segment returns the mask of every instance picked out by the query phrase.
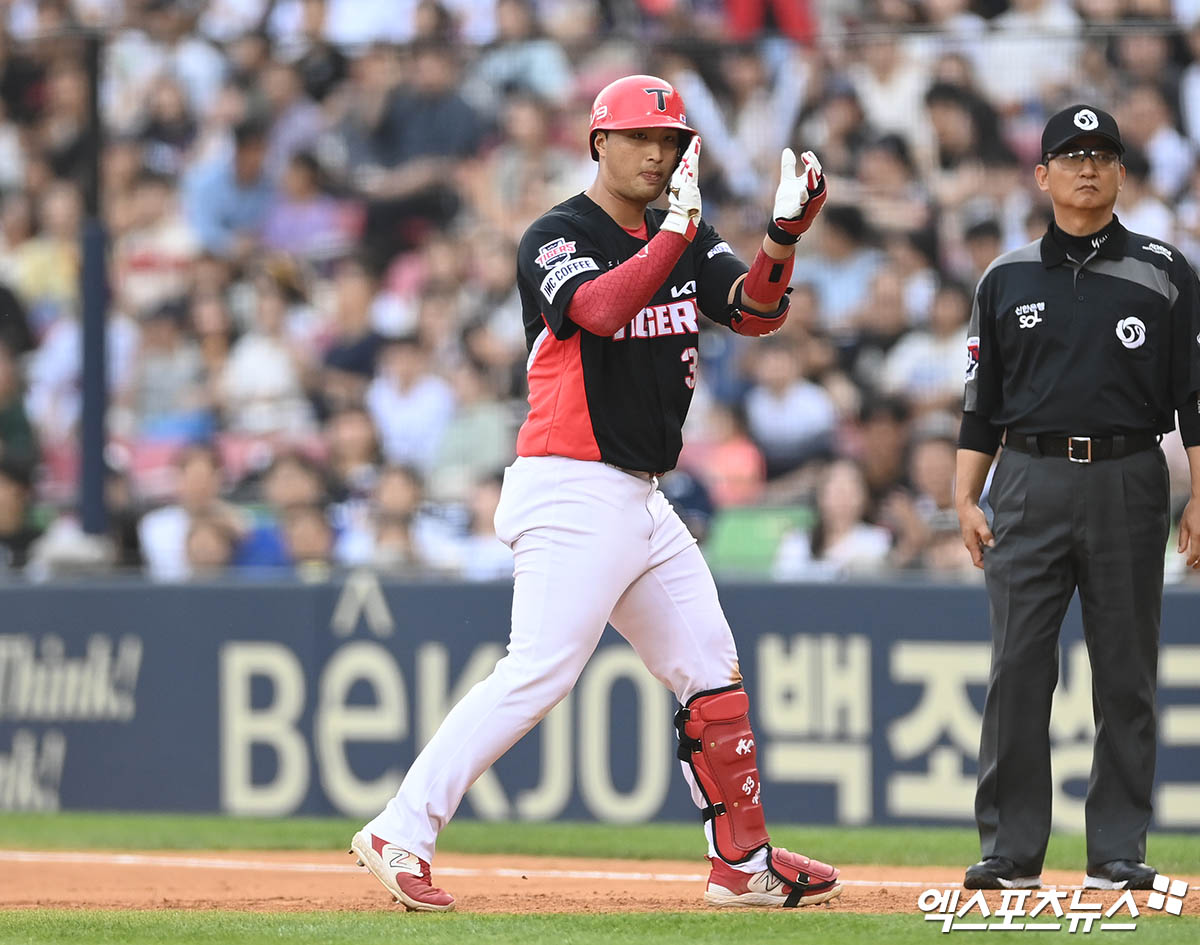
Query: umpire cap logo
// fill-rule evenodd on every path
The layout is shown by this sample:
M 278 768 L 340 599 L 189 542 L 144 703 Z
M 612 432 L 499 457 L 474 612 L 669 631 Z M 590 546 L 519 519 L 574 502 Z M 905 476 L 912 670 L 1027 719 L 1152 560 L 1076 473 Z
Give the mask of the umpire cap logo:
M 1137 348 L 1143 345 L 1146 339 L 1146 326 L 1142 320 L 1133 316 L 1119 320 L 1116 327 L 1116 333 L 1123 346 L 1129 349 Z
M 1097 116 L 1093 110 L 1084 108 L 1076 112 L 1073 118 L 1074 124 L 1083 131 L 1091 131 L 1096 129 L 1099 125 L 1099 121 Z

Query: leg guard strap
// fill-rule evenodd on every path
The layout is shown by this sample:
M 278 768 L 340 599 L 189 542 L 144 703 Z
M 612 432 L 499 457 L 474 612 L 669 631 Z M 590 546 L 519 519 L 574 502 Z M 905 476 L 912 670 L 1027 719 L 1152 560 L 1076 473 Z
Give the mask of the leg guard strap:
M 739 684 L 698 694 L 676 713 L 675 723 L 679 734 L 679 757 L 690 766 L 707 805 L 701 812 L 702 821 L 712 821 L 713 842 L 719 856 L 728 863 L 742 863 L 769 841 L 760 800 L 759 774 L 757 769 L 755 744 L 748 717 L 748 698 Z

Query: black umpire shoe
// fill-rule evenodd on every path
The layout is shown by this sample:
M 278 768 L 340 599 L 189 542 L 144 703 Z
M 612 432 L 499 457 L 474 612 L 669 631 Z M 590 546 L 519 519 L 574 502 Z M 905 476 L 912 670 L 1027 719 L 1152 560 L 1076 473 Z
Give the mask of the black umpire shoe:
M 1151 889 L 1157 871 L 1143 862 L 1128 860 L 1114 860 L 1098 865 L 1088 867 L 1084 882 L 1084 889 L 1119 890 L 1130 889 L 1142 890 Z
M 963 886 L 968 889 L 1035 889 L 1041 887 L 1041 874 L 1023 875 L 1029 871 L 1021 871 L 1013 861 L 1005 857 L 991 856 L 969 867 L 966 871 Z

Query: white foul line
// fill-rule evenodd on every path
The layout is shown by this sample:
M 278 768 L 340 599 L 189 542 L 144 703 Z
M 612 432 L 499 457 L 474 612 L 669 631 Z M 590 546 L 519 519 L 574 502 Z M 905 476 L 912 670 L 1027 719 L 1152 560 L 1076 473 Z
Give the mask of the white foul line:
M 274 871 L 306 873 L 344 873 L 359 870 L 355 865 L 345 865 L 208 858 L 161 854 L 131 854 L 109 853 L 12 851 L 0 850 L 0 862 L 120 866 L 157 866 L 167 868 Z M 708 878 L 706 873 L 665 873 L 589 870 L 444 867 L 435 869 L 439 875 L 466 877 L 493 876 L 509 878 L 531 877 L 554 879 L 588 879 L 618 881 L 701 882 Z M 924 888 L 958 885 L 954 883 L 887 880 L 841 880 L 843 885 L 865 887 L 885 887 Z

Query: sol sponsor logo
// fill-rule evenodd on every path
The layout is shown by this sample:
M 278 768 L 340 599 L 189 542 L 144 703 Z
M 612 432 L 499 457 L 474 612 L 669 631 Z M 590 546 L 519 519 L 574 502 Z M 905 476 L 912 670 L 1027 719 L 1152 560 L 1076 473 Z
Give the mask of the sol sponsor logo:
M 1076 126 L 1082 130 L 1089 131 L 1096 129 L 1099 124 L 1098 118 L 1094 111 L 1085 108 L 1077 111 L 1073 117 L 1073 121 Z

